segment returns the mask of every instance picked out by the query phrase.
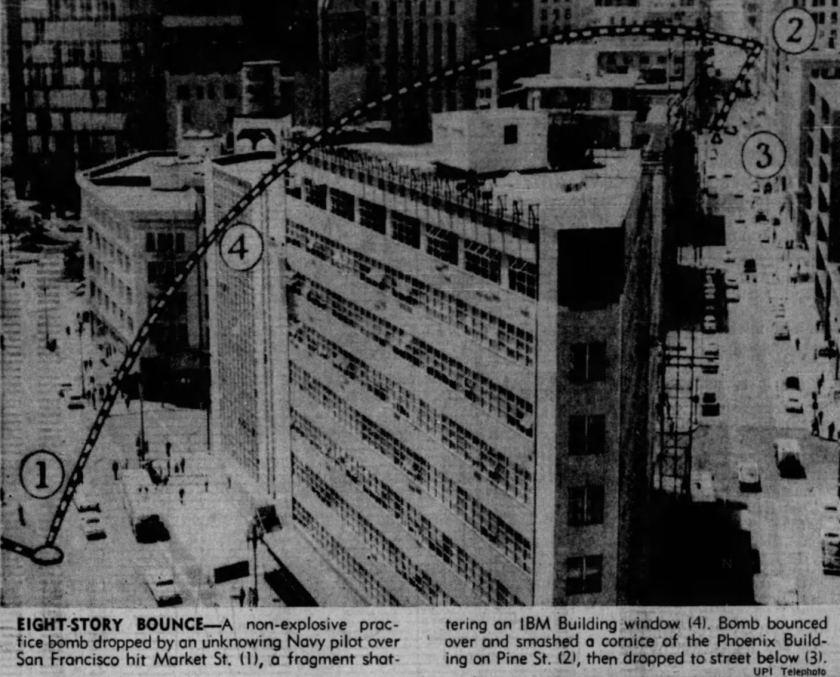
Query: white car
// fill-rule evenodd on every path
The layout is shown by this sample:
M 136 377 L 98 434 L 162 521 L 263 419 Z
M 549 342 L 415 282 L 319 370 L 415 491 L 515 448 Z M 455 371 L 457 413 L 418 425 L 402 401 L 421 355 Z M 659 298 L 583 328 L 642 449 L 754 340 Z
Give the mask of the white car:
M 713 333 L 717 331 L 717 321 L 713 315 L 706 315 L 703 322 L 702 331 L 705 333 Z
M 81 484 L 77 488 L 73 498 L 73 502 L 79 512 L 100 512 L 100 504 L 98 499 L 88 492 L 85 485 Z
M 98 514 L 87 514 L 83 518 L 82 528 L 86 538 L 89 541 L 102 540 L 106 538 L 107 536 L 103 526 L 101 518 Z
M 784 397 L 786 411 L 792 413 L 804 413 L 804 408 L 801 394 L 797 391 L 789 390 L 785 390 Z
M 771 238 L 769 232 L 765 229 L 763 229 L 760 236 L 760 242 L 763 243 L 769 243 Z
M 172 573 L 164 569 L 153 569 L 146 572 L 145 577 L 146 584 L 153 596 L 157 605 L 161 607 L 168 606 L 178 605 L 182 603 L 182 598 L 174 580 Z
M 777 320 L 773 325 L 773 331 L 775 340 L 790 340 L 790 332 L 787 323 Z
M 729 302 L 740 302 L 740 293 L 737 287 L 735 288 L 728 288 L 726 292 L 726 300 Z
M 755 461 L 744 461 L 739 464 L 738 469 L 738 480 L 741 491 L 761 491 L 761 483 L 758 465 Z
M 735 258 L 734 254 L 731 250 L 727 249 L 724 254 L 724 259 L 723 259 L 725 263 L 733 263 L 735 262 Z
M 734 273 L 727 273 L 725 277 L 725 285 L 730 288 L 738 289 L 739 285 L 738 279 Z

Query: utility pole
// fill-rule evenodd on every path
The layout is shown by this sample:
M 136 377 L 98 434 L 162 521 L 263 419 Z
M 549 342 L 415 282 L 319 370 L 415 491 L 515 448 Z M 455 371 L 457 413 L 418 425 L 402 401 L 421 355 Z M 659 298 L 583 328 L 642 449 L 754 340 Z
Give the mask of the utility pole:
M 259 603 L 257 556 L 257 548 L 258 542 L 262 537 L 262 529 L 259 520 L 259 518 L 256 514 L 249 526 L 249 530 L 245 540 L 251 541 L 253 558 L 253 572 L 254 576 L 253 589 L 253 605 L 258 607 Z
M 146 444 L 144 420 L 144 404 L 142 380 L 138 378 L 138 385 L 140 405 L 140 454 L 141 458 L 145 458 L 146 448 Z M 139 371 L 137 376 L 139 377 Z

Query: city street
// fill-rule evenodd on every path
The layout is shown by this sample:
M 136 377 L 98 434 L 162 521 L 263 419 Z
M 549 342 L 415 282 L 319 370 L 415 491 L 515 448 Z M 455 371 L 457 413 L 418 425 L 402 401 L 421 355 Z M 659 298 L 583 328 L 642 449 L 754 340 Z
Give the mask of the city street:
M 818 316 L 813 296 L 813 278 L 793 280 L 797 272 L 813 274 L 811 260 L 814 254 L 784 245 L 795 238 L 795 229 L 777 183 L 770 194 L 764 194 L 764 184 L 746 175 L 738 156 L 749 129 L 743 129 L 736 141 L 700 150 L 717 159 L 707 161 L 708 190 L 717 195 L 718 213 L 725 217 L 726 244 L 705 247 L 696 261 L 690 247 L 681 252 L 683 264 L 721 271 L 731 290 L 717 288 L 716 294 L 733 294 L 727 305 L 726 331 L 694 335 L 699 347 L 715 341 L 720 351 L 718 374 L 699 374 L 698 396 L 713 392 L 721 406 L 719 415 L 699 417 L 699 426 L 694 435 L 692 478 L 711 478 L 711 488 L 692 481 L 694 501 L 712 500 L 742 507 L 736 512 L 740 528 L 749 533 L 753 556 L 753 590 L 756 602 L 763 604 L 835 604 L 840 602 L 840 579 L 822 574 L 820 535 L 824 506 L 836 501 L 838 481 L 838 444 L 825 438 L 840 424 L 833 401 L 834 361 L 815 352 L 825 344 L 817 330 Z M 805 479 L 782 479 L 776 464 L 773 442 L 782 437 L 800 441 Z M 762 491 L 745 493 L 739 486 L 738 468 L 745 462 L 757 463 Z M 786 391 L 786 380 L 798 378 L 801 412 Z M 823 412 L 820 438 L 809 434 L 816 413 Z M 756 274 L 745 274 L 745 261 L 755 260 Z M 812 409 L 812 393 L 817 394 L 816 409 Z M 789 338 L 781 328 L 786 324 Z
M 127 468 L 139 468 L 134 444 L 140 432 L 140 403 L 118 400 L 84 472 L 85 496 L 97 502 L 104 540 L 87 540 L 83 521 L 92 513 L 70 508 L 56 544 L 65 552 L 64 562 L 58 567 L 41 567 L 6 550 L 1 551 L 4 581 L 2 605 L 45 606 L 130 607 L 156 606 L 144 578 L 150 562 L 169 561 L 185 606 L 238 606 L 240 589 L 253 584 L 251 578 L 213 586 L 196 554 L 215 550 L 226 540 L 239 558 L 251 560 L 251 549 L 244 539 L 251 514 L 249 502 L 226 469 L 207 454 L 206 412 L 147 402 L 143 405 L 144 431 L 152 456 L 163 459 L 167 442 L 171 443 L 171 465 L 183 464 L 183 472 L 174 475 L 168 485 L 155 487 L 155 502 L 165 516 L 171 539 L 163 544 L 140 545 L 134 537 L 122 496 L 122 483 L 114 480 L 114 463 L 120 475 Z M 62 278 L 62 252 L 44 252 L 37 257 L 7 250 L 5 256 L 7 275 L 2 282 L 2 376 L 3 520 L 5 536 L 32 548 L 43 543 L 62 490 L 47 499 L 35 499 L 23 489 L 19 475 L 22 458 L 35 449 L 49 450 L 60 458 L 67 478 L 71 472 L 95 413 L 91 397 L 81 398 L 82 380 L 87 392 L 107 383 L 118 356 L 106 357 L 104 338 L 91 335 L 89 325 L 76 322 L 85 308 L 74 283 Z M 276 604 L 275 595 L 260 577 L 260 605 Z M 260 570 L 272 562 L 264 548 L 260 547 Z M 47 348 L 47 333 L 57 341 L 54 352 Z

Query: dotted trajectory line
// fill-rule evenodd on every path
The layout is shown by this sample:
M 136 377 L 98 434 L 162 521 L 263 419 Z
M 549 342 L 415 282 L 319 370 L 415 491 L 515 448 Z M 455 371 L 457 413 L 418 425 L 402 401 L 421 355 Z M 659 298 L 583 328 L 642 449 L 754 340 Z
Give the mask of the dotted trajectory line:
M 739 73 L 735 85 L 715 115 L 710 127 L 717 135 L 723 129 L 738 92 L 760 55 L 764 46 L 757 40 L 715 32 L 692 26 L 649 24 L 632 24 L 621 26 L 596 26 L 579 29 L 567 28 L 553 34 L 529 40 L 465 62 L 432 72 L 408 85 L 403 85 L 384 95 L 361 105 L 341 116 L 333 123 L 309 136 L 289 154 L 268 170 L 204 236 L 168 289 L 155 301 L 106 389 L 104 397 L 52 519 L 44 547 L 53 547 L 61 528 L 85 467 L 120 391 L 120 385 L 133 368 L 148 339 L 150 330 L 170 304 L 175 293 L 213 245 L 274 181 L 288 173 L 289 169 L 332 136 L 364 115 L 415 90 L 420 90 L 441 80 L 446 80 L 527 50 L 553 44 L 563 44 L 585 41 L 600 37 L 642 37 L 665 40 L 674 38 L 693 41 L 709 41 L 741 48 L 747 52 L 747 58 Z M 0 542 L 0 548 L 15 552 L 31 559 L 35 550 L 4 537 Z M 682 94 L 688 96 L 687 87 Z

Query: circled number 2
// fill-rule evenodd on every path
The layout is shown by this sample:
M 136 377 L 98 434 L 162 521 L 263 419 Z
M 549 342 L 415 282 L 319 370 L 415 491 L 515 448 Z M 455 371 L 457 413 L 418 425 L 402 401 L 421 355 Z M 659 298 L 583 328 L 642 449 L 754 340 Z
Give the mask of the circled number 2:
M 777 46 L 781 50 L 789 54 L 801 54 L 809 50 L 813 45 L 817 35 L 817 26 L 814 17 L 804 8 L 790 7 L 779 14 L 774 23 L 772 33 Z
M 227 266 L 235 270 L 242 271 L 250 270 L 261 260 L 263 253 L 263 240 L 261 234 L 252 226 L 243 223 L 239 223 L 232 226 L 225 232 L 219 244 L 220 252 L 223 260 Z
M 750 136 L 744 143 L 742 150 L 742 161 L 745 171 L 754 178 L 763 179 L 769 179 L 779 173 L 784 166 L 786 159 L 786 148 L 781 139 L 774 133 L 767 131 L 759 131 Z

